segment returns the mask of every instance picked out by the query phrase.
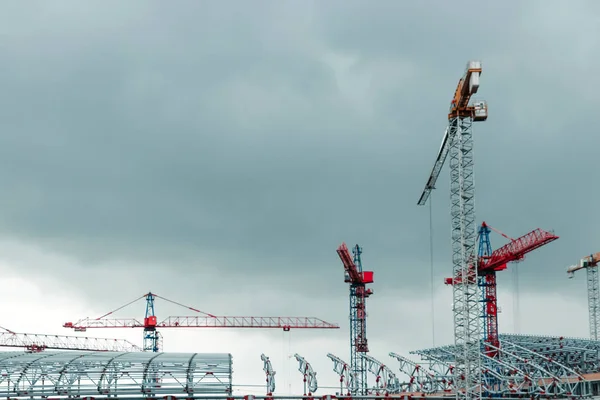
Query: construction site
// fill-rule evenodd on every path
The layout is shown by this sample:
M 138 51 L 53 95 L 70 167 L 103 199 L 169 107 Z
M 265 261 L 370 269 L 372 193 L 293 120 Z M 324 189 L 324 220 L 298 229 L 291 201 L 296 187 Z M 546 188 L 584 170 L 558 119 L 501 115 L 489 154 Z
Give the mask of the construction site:
M 173 328 L 214 328 L 298 330 L 337 330 L 341 325 L 315 317 L 264 317 L 220 316 L 206 313 L 151 292 L 135 299 L 146 303 L 144 318 L 112 318 L 113 314 L 132 303 L 126 304 L 99 317 L 61 323 L 72 335 L 51 335 L 20 333 L 5 329 L 0 335 L 0 346 L 21 349 L 2 352 L 0 356 L 0 396 L 10 399 L 52 399 L 67 398 L 90 399 L 209 399 L 348 398 L 363 399 L 393 397 L 408 399 L 432 398 L 485 399 L 497 398 L 558 399 L 594 398 L 600 396 L 600 291 L 598 275 L 599 252 L 586 256 L 567 269 L 568 278 L 583 269 L 587 275 L 590 338 L 582 338 L 505 334 L 498 322 L 497 273 L 507 269 L 510 263 L 523 261 L 526 255 L 558 240 L 559 236 L 550 230 L 525 228 L 522 236 L 513 239 L 475 216 L 474 145 L 472 125 L 488 120 L 487 101 L 473 99 L 480 89 L 482 62 L 469 61 L 451 99 L 445 132 L 432 169 L 415 207 L 426 205 L 444 165 L 449 163 L 450 181 L 451 254 L 444 255 L 453 263 L 444 282 L 452 295 L 451 309 L 454 325 L 454 342 L 434 348 L 416 349 L 408 354 L 389 353 L 389 360 L 376 359 L 369 353 L 367 306 L 368 298 L 376 295 L 370 286 L 376 280 L 373 270 L 363 270 L 362 249 L 358 244 L 348 247 L 341 237 L 336 259 L 332 249 L 332 263 L 341 264 L 348 289 L 349 315 L 340 315 L 339 320 L 350 320 L 349 354 L 322 354 L 331 361 L 331 370 L 319 374 L 335 374 L 340 383 L 339 389 L 320 389 L 311 362 L 300 354 L 294 354 L 297 376 L 303 383 L 304 391 L 293 396 L 279 394 L 276 382 L 276 367 L 266 353 L 256 363 L 262 365 L 265 377 L 264 394 L 239 396 L 232 391 L 236 384 L 233 362 L 236 355 L 227 353 L 187 353 L 163 352 L 161 330 Z M 137 328 L 143 333 L 139 344 L 117 339 L 86 338 L 87 330 Z M 154 309 L 156 299 L 187 308 L 194 316 L 174 316 L 158 319 Z M 491 247 L 491 232 L 499 233 L 509 243 L 496 248 Z

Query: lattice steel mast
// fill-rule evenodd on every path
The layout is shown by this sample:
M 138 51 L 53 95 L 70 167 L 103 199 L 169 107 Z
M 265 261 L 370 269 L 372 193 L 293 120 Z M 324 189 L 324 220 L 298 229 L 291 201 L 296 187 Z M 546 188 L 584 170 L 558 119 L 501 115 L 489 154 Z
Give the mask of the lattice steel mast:
M 598 263 L 600 260 L 600 252 L 587 256 L 580 260 L 579 264 L 568 267 L 567 271 L 569 278 L 573 277 L 575 272 L 585 268 L 587 272 L 587 284 L 588 298 L 589 316 L 590 338 L 597 341 L 600 333 L 600 290 L 598 272 Z
M 480 61 L 469 61 L 464 76 L 460 79 L 451 104 L 448 116 L 448 125 L 434 167 L 417 205 L 424 205 L 433 189 L 448 153 L 450 157 L 451 225 L 453 276 L 462 278 L 459 284 L 453 285 L 454 334 L 457 351 L 454 370 L 457 384 L 456 397 L 468 399 L 481 398 L 480 375 L 480 351 L 479 286 L 468 283 L 469 265 L 474 263 L 476 255 L 474 251 L 476 237 L 474 195 L 474 169 L 472 123 L 487 120 L 487 104 L 482 101 L 469 105 L 471 97 L 479 89 L 479 80 L 482 70 Z
M 316 373 L 313 369 L 310 363 L 303 358 L 303 357 L 296 353 L 294 357 L 299 363 L 298 371 L 302 373 L 303 377 L 304 389 L 304 396 L 311 396 L 317 391 L 318 387 Z
M 366 333 L 366 299 L 373 293 L 373 289 L 367 289 L 366 284 L 373 283 L 373 271 L 362 271 L 361 254 L 362 250 L 357 243 L 353 249 L 354 258 L 351 258 L 345 242 L 336 250 L 344 266 L 345 272 L 345 282 L 350 283 L 350 292 L 349 296 L 350 308 L 350 352 L 351 356 L 350 365 L 353 385 L 351 391 L 352 395 L 367 395 L 367 361 L 361 356 L 368 352 L 368 343 Z

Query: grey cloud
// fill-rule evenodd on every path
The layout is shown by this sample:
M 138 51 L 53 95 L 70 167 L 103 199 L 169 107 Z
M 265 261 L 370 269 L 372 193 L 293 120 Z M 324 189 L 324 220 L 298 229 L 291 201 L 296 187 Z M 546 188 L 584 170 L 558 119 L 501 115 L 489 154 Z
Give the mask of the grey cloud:
M 599 140 L 592 134 L 598 98 L 580 99 L 558 59 L 569 59 L 573 46 L 542 35 L 555 29 L 547 24 L 555 5 L 544 15 L 530 5 L 483 7 L 474 2 L 435 7 L 389 1 L 372 8 L 364 2 L 332 3 L 239 6 L 186 4 L 174 9 L 157 3 L 130 3 L 127 8 L 73 7 L 67 2 L 25 14 L 25 9 L 4 13 L 4 25 L 0 106 L 0 178 L 5 194 L 1 199 L 0 234 L 71 256 L 82 270 L 129 263 L 133 279 L 147 268 L 178 281 L 203 281 L 203 272 L 223 283 L 255 281 L 273 285 L 289 282 L 289 291 L 325 298 L 331 285 L 344 286 L 335 249 L 341 241 L 363 244 L 365 267 L 375 270 L 381 291 L 419 291 L 429 280 L 428 210 L 415 204 L 431 167 L 445 124 L 444 112 L 466 61 L 475 56 L 485 61 L 481 95 L 490 102 L 490 119 L 476 128 L 478 218 L 516 237 L 538 226 L 555 229 L 562 239 L 528 258 L 523 273 L 532 290 L 549 290 L 539 283 L 542 275 L 559 291 L 565 263 L 595 250 L 593 160 Z M 448 170 L 444 171 L 433 200 L 436 282 L 449 272 Z M 586 21 L 585 11 L 561 10 L 573 14 L 569 21 Z M 204 281 L 207 292 L 190 295 L 200 298 L 216 288 Z M 599 60 L 586 58 L 586 69 Z M 582 32 L 573 27 L 573 41 Z

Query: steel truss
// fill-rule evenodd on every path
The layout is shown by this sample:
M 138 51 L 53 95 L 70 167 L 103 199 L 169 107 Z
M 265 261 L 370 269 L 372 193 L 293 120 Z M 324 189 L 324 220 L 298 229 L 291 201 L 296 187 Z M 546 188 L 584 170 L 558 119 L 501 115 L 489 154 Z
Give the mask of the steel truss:
M 313 369 L 310 363 L 307 362 L 303 357 L 296 353 L 293 357 L 298 361 L 299 365 L 298 371 L 303 374 L 304 390 L 304 395 L 310 396 L 316 392 L 318 388 L 316 373 Z
M 396 359 L 400 362 L 400 371 L 410 379 L 407 382 L 401 383 L 401 392 L 406 392 L 413 393 L 418 392 L 428 394 L 443 392 L 450 393 L 453 389 L 453 367 L 449 366 L 443 362 L 430 358 L 427 363 L 421 364 L 395 353 L 391 352 L 389 356 Z
M 0 332 L 0 347 L 21 347 L 33 352 L 39 352 L 47 349 L 54 350 L 104 351 L 117 351 L 124 352 L 141 351 L 141 348 L 128 341 L 119 339 L 99 338 L 74 336 L 56 335 L 17 333 L 10 331 Z
M 458 393 L 464 393 L 465 399 L 480 398 L 478 385 L 480 368 L 480 322 L 479 287 L 470 283 L 468 278 L 475 272 L 474 278 L 477 282 L 477 268 L 471 270 L 470 265 L 474 265 L 476 233 L 475 224 L 473 147 L 472 128 L 472 117 L 462 118 L 458 116 L 449 120 L 448 135 L 451 141 L 449 153 L 452 233 L 452 248 L 453 276 L 461 277 L 461 282 L 453 286 L 453 305 L 455 345 L 457 349 L 456 356 L 456 375 L 455 382 L 459 384 Z
M 567 366 L 582 375 L 600 373 L 600 341 L 588 339 L 545 336 L 521 335 L 500 335 L 501 340 L 517 344 L 549 358 L 559 363 Z
M 475 240 L 476 236 L 475 217 L 475 193 L 472 124 L 477 121 L 485 121 L 487 117 L 487 105 L 482 101 L 469 105 L 471 98 L 479 89 L 479 78 L 482 70 L 480 61 L 470 61 L 463 76 L 459 81 L 449 110 L 447 127 L 433 169 L 417 204 L 424 205 L 433 189 L 446 158 L 449 157 L 450 176 L 451 232 L 453 275 L 458 280 L 453 286 L 454 338 L 456 362 L 454 369 L 457 399 L 477 399 L 481 397 L 480 373 L 481 373 L 480 343 L 479 286 L 474 284 L 477 280 L 477 267 L 471 270 L 470 266 L 475 264 Z
M 40 397 L 65 396 L 72 397 L 115 396 L 141 396 L 178 395 L 187 397 L 206 394 L 230 395 L 232 391 L 232 358 L 230 354 L 171 353 L 121 352 L 53 352 L 47 351 L 42 353 L 0 352 L 0 397 L 10 398 L 19 397 Z
M 272 366 L 270 359 L 265 354 L 261 354 L 261 359 L 263 362 L 263 370 L 266 375 L 266 386 L 267 396 L 272 395 L 275 390 L 275 371 Z
M 366 354 L 362 354 L 363 359 L 366 361 L 368 371 L 372 373 L 376 377 L 374 385 L 370 391 L 377 395 L 381 394 L 385 395 L 397 393 L 400 391 L 400 382 L 396 376 L 389 367 L 372 357 Z
M 346 393 L 347 396 L 350 396 L 352 391 L 354 387 L 354 379 L 351 368 L 347 363 L 340 358 L 328 352 L 327 357 L 333 361 L 333 369 L 335 373 L 339 376 L 340 384 L 340 393 Z
M 600 372 L 600 342 L 584 339 L 568 339 L 561 337 L 550 337 L 526 335 L 500 335 L 500 345 L 496 347 L 488 343 L 480 342 L 482 367 L 480 388 L 483 397 L 538 397 L 553 396 L 574 398 L 589 397 L 591 388 L 590 381 L 586 378 L 586 374 Z M 444 346 L 430 349 L 418 350 L 410 353 L 420 356 L 421 360 L 417 362 L 392 353 L 389 355 L 401 361 L 400 370 L 409 377 L 410 385 L 403 386 L 403 391 L 410 392 L 415 391 L 427 394 L 441 395 L 445 392 L 454 392 L 458 389 L 452 380 L 457 351 L 455 346 Z M 498 353 L 494 358 L 483 353 L 486 345 Z
M 600 333 L 600 290 L 598 272 L 598 266 L 591 266 L 587 268 L 588 305 L 589 311 L 589 317 L 590 337 L 595 340 L 598 340 L 598 336 Z

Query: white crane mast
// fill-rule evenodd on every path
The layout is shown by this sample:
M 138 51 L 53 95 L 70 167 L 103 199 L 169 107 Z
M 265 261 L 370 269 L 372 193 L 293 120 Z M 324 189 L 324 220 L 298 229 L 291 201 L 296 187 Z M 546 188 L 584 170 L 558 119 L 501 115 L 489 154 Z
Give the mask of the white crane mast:
M 472 126 L 473 122 L 487 120 L 487 104 L 481 101 L 470 104 L 471 96 L 477 92 L 482 69 L 480 61 L 470 61 L 463 76 L 459 81 L 448 113 L 448 125 L 432 171 L 417 205 L 424 205 L 433 189 L 446 158 L 450 156 L 451 231 L 453 276 L 461 278 L 459 283 L 453 286 L 454 335 L 456 348 L 455 369 L 456 399 L 481 399 L 480 303 L 480 292 L 477 282 L 477 268 L 472 268 L 476 256 L 475 251 L 476 232 L 474 199 L 475 195 Z

